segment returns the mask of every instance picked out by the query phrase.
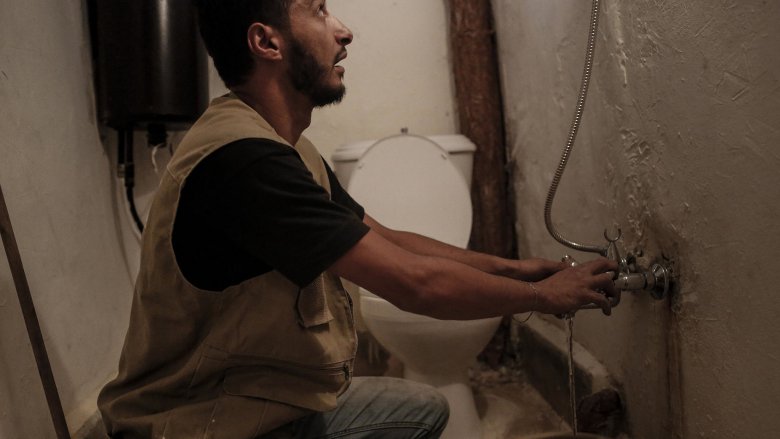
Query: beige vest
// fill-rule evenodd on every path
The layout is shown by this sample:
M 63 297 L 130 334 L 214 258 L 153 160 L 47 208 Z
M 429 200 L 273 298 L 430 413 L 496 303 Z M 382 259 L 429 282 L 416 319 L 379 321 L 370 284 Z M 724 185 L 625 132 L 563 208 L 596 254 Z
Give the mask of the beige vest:
M 234 96 L 229 95 L 215 100 L 182 141 L 167 169 L 154 200 L 143 239 L 142 261 L 134 296 L 129 327 L 120 361 L 118 377 L 102 390 L 98 403 L 109 434 L 120 438 L 191 439 L 199 438 L 230 439 L 251 439 L 313 411 L 327 411 L 336 407 L 336 398 L 349 384 L 356 347 L 351 301 L 337 277 L 326 272 L 302 290 L 275 270 L 219 292 L 199 290 L 184 278 L 176 261 L 171 242 L 172 230 L 182 188 L 189 174 L 202 159 L 228 143 L 245 138 L 264 138 L 287 144 L 257 113 Z M 328 177 L 319 153 L 308 140 L 303 138 L 294 147 L 317 182 L 330 192 Z

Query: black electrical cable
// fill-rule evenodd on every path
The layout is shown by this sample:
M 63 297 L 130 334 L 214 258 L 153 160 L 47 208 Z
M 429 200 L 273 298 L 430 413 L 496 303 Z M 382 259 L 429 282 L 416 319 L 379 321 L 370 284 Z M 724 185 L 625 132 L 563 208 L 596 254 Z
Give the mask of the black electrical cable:
M 119 140 L 119 147 L 118 155 L 120 172 L 122 173 L 125 187 L 125 192 L 130 212 L 132 217 L 139 232 L 143 233 L 144 225 L 139 215 L 135 204 L 134 195 L 134 176 L 133 141 L 133 130 L 131 126 L 125 130 L 118 130 Z
M 137 228 L 138 228 L 139 232 L 143 233 L 144 225 L 137 211 L 134 201 L 134 194 L 133 187 L 126 187 L 126 196 L 128 200 L 130 211 Z

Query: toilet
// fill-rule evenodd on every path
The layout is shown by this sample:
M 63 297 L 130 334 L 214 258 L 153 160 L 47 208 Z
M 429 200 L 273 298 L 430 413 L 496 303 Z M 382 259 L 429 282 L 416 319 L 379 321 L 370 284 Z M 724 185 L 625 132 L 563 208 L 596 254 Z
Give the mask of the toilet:
M 405 133 L 375 141 L 358 142 L 339 148 L 332 157 L 337 178 L 355 200 L 359 202 L 372 217 L 389 228 L 414 232 L 463 248 L 467 247 L 472 223 L 472 214 L 469 190 L 475 145 L 464 136 L 454 135 L 423 137 Z M 442 439 L 473 439 L 481 437 L 480 422 L 468 380 L 468 369 L 492 337 L 500 323 L 501 317 L 467 321 L 441 320 L 404 311 L 369 291 L 359 288 L 361 314 L 367 328 L 382 346 L 404 364 L 404 378 L 435 386 L 448 400 L 450 407 L 450 419 Z

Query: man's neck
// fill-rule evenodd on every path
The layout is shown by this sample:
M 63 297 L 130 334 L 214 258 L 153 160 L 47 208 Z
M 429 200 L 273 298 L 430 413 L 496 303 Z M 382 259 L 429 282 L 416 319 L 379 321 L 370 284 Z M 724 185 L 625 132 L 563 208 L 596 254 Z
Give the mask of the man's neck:
M 271 125 L 277 134 L 293 146 L 298 142 L 302 133 L 310 124 L 313 107 L 308 99 L 300 94 L 276 85 L 267 84 L 261 88 L 247 84 L 236 88 L 232 90 L 241 100 L 252 108 Z

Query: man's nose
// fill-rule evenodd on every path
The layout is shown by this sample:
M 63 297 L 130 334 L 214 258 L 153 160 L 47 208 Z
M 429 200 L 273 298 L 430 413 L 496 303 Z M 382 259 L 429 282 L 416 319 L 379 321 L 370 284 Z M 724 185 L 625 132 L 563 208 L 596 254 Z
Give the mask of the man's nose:
M 345 46 L 350 44 L 353 40 L 354 36 L 351 30 L 347 27 L 338 19 L 334 17 L 334 19 L 336 22 L 336 31 L 335 35 L 337 40 L 340 45 Z

